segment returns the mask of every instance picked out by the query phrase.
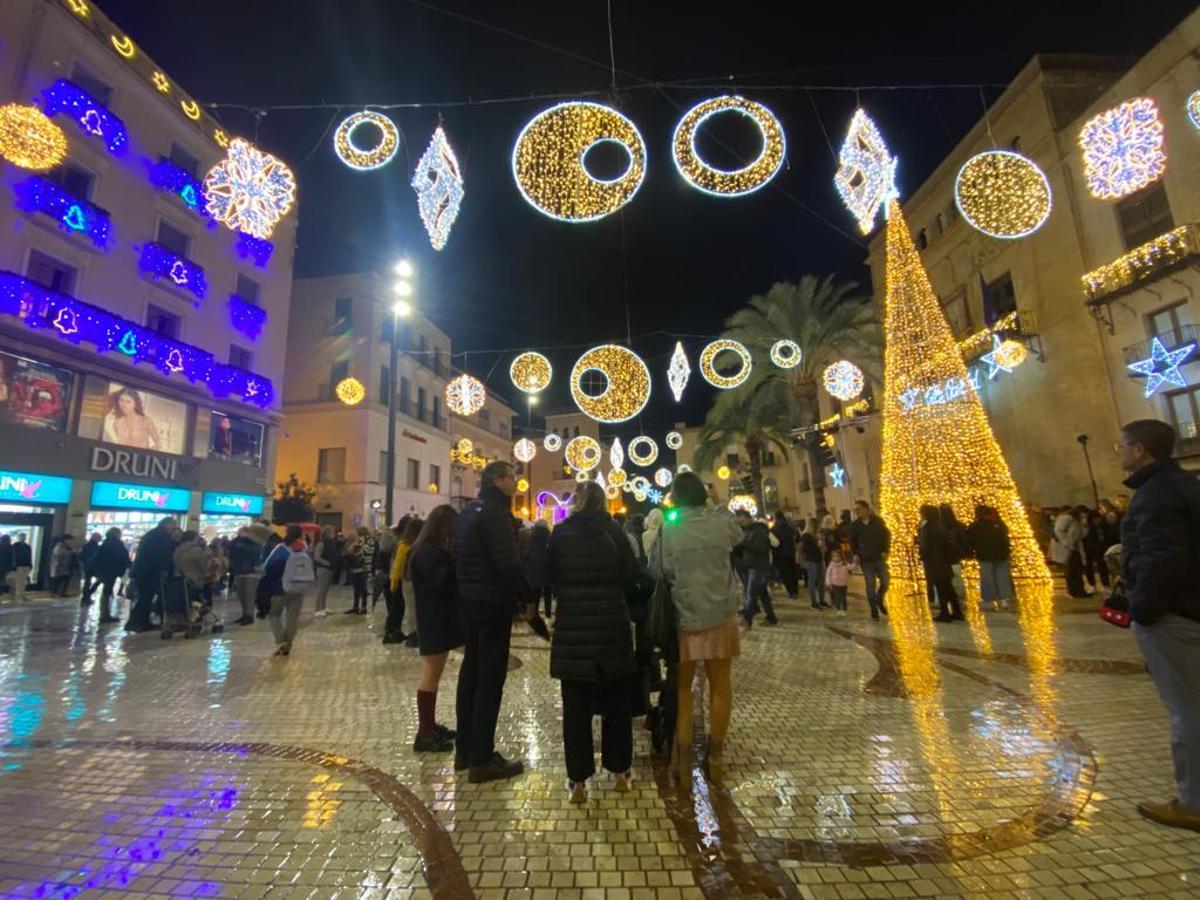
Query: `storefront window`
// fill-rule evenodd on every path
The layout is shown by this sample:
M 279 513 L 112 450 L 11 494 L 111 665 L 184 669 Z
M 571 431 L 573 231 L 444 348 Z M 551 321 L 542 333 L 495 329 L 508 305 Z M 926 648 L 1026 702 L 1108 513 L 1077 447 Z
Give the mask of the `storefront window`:
M 70 371 L 0 352 L 0 424 L 17 424 L 62 431 L 66 429 L 72 378 Z
M 247 465 L 260 466 L 261 462 L 264 429 L 261 424 L 213 410 L 211 416 L 209 458 L 241 462 Z

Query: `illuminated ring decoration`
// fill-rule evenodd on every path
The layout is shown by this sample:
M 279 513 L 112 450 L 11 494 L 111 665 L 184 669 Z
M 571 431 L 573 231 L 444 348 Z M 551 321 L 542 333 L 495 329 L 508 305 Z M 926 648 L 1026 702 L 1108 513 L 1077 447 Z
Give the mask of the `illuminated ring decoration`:
M 595 103 L 576 101 L 560 104 L 543 111 L 526 124 L 516 140 L 512 156 L 512 168 L 515 181 L 524 199 L 543 214 L 562 221 L 581 222 L 596 220 L 615 212 L 631 200 L 641 186 L 645 173 L 645 144 L 634 123 L 612 108 Z M 586 170 L 583 160 L 590 149 L 603 142 L 620 143 L 629 155 L 629 166 L 620 177 L 610 180 L 598 179 Z
M 677 450 L 681 448 L 683 444 L 683 435 L 676 431 L 672 431 L 667 434 L 665 440 L 667 447 L 673 450 Z
M 608 500 L 617 500 L 621 492 L 619 487 L 610 484 L 605 487 L 605 494 Z
M 782 339 L 773 344 L 770 350 L 770 358 L 777 367 L 784 369 L 790 369 L 796 367 L 802 360 L 802 350 L 796 342 L 789 339 Z
M 473 453 L 474 447 L 473 442 L 468 438 L 461 438 L 456 444 L 457 451 L 460 455 L 467 456 Z
M 551 432 L 544 437 L 543 444 L 544 449 L 550 452 L 556 452 L 562 447 L 562 441 L 560 437 L 557 433 Z
M 536 393 L 546 388 L 550 383 L 553 371 L 549 360 L 542 354 L 533 351 L 529 351 L 516 356 L 510 366 L 510 378 L 515 387 L 526 393 Z
M 584 475 L 583 479 L 576 480 L 586 480 L 586 473 L 597 467 L 601 461 L 602 451 L 599 443 L 589 436 L 583 435 L 572 438 L 566 446 L 564 453 L 565 461 L 580 474 Z
M 445 401 L 448 408 L 453 412 L 461 416 L 470 416 L 482 409 L 486 401 L 486 390 L 479 380 L 467 374 L 463 374 L 450 381 L 445 390 Z
M 748 379 L 752 369 L 752 358 L 745 346 L 737 341 L 726 339 L 719 339 L 708 344 L 703 350 L 699 358 L 701 374 L 708 383 L 720 389 L 730 389 L 738 387 Z M 732 376 L 720 375 L 713 366 L 717 356 L 724 351 L 736 352 L 741 361 L 741 367 Z
M 644 476 L 638 475 L 630 479 L 628 483 L 634 491 L 638 491 L 645 492 L 651 488 L 651 482 Z
M 665 468 L 659 468 L 654 475 L 654 482 L 660 487 L 666 488 L 673 482 L 673 475 L 669 469 Z
M 576 483 L 581 483 L 585 482 L 589 480 L 588 473 L 581 471 L 576 473 L 575 477 Z
M 689 464 L 679 464 L 677 467 L 677 475 L 680 474 L 693 471 L 692 470 Z
M 634 489 L 633 493 L 635 498 L 638 502 L 645 502 L 648 496 L 647 491 Z
M 849 401 L 854 399 L 862 393 L 865 383 L 863 373 L 858 367 L 846 360 L 841 360 L 830 365 L 823 371 L 823 383 L 826 391 L 835 398 L 844 401 Z
M 629 442 L 627 449 L 628 457 L 636 466 L 651 466 L 657 459 L 659 453 L 657 443 L 651 438 L 645 435 L 636 437 Z M 648 448 L 642 453 L 638 448 L 645 444 Z
M 725 95 L 701 102 L 686 112 L 676 127 L 673 139 L 673 160 L 681 176 L 695 188 L 714 196 L 738 196 L 756 191 L 769 182 L 778 172 L 784 160 L 786 146 L 783 128 L 777 118 L 764 106 L 739 96 Z M 712 116 L 726 111 L 739 113 L 754 122 L 761 136 L 762 148 L 757 158 L 744 167 L 736 170 L 717 169 L 701 159 L 696 146 L 696 135 L 701 126 Z
M 339 381 L 335 388 L 335 393 L 338 399 L 344 404 L 350 406 L 356 405 L 365 399 L 365 387 L 362 382 L 352 376 Z
M 618 423 L 633 418 L 644 408 L 650 397 L 651 383 L 649 370 L 644 362 L 631 350 L 612 344 L 593 348 L 582 355 L 573 366 L 570 381 L 571 394 L 578 408 L 592 419 L 606 423 Z M 593 369 L 603 373 L 607 382 L 605 389 L 600 395 L 589 395 L 582 390 L 581 380 L 584 373 Z
M 393 121 L 381 113 L 366 110 L 350 115 L 339 124 L 334 136 L 334 151 L 345 166 L 357 171 L 367 171 L 386 165 L 395 155 L 399 146 L 399 132 Z M 380 130 L 380 141 L 375 147 L 365 149 L 358 146 L 353 140 L 355 132 L 363 125 L 373 125 Z
M 1026 236 L 1038 230 L 1047 220 L 1051 212 L 1052 194 L 1047 177 L 1038 165 L 1023 155 L 1008 150 L 994 150 L 977 154 L 965 162 L 956 176 L 954 195 L 956 207 L 968 223 L 984 234 L 1001 239 L 1014 239 Z
M 513 455 L 515 459 L 522 463 L 528 463 L 536 456 L 537 448 L 533 441 L 528 438 L 523 437 L 514 444 L 513 451 Z
M 628 479 L 626 471 L 618 467 L 614 467 L 609 471 L 608 484 L 619 487 L 624 485 Z

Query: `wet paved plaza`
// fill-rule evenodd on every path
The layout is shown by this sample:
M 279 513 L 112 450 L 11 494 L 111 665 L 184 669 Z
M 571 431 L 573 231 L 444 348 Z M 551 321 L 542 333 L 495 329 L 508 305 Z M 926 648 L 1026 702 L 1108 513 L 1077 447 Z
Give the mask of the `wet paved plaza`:
M 848 618 L 777 600 L 782 625 L 749 631 L 734 669 L 735 703 L 724 778 L 711 784 L 698 768 L 684 781 L 651 759 L 648 732 L 635 728 L 636 781 L 633 793 L 618 796 L 601 776 L 583 807 L 566 804 L 557 683 L 549 679 L 547 644 L 517 627 L 498 745 L 527 761 L 528 772 L 512 782 L 472 785 L 453 771 L 452 756 L 414 755 L 416 652 L 378 643 L 382 616 L 305 618 L 291 658 L 275 658 L 265 623 L 193 640 L 127 635 L 71 604 L 0 608 L 0 897 L 445 897 L 663 898 L 764 896 L 829 898 L 954 897 L 1200 897 L 1200 835 L 1153 826 L 1136 815 L 1136 801 L 1173 797 L 1166 719 L 1130 633 L 1105 624 L 1084 604 L 1031 591 L 1019 613 L 970 613 L 969 622 L 935 628 L 921 602 L 891 597 L 892 618 L 873 624 L 853 597 Z M 440 720 L 452 726 L 457 659 L 452 654 L 439 699 Z

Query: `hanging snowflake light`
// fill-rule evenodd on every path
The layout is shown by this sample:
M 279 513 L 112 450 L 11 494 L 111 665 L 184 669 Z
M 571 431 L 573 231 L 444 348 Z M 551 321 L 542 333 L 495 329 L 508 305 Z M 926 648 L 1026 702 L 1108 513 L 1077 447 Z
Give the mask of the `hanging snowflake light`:
M 830 365 L 823 371 L 823 383 L 826 391 L 838 400 L 849 401 L 861 395 L 865 385 L 864 375 L 858 367 L 846 360 L 841 360 Z
M 235 232 L 244 232 L 261 239 L 269 238 L 278 222 L 287 214 L 295 201 L 296 185 L 292 171 L 278 159 L 259 150 L 241 138 L 234 138 L 230 142 L 226 157 L 209 171 L 205 180 L 206 212 Z
M 1166 157 L 1163 151 L 1163 126 L 1153 99 L 1141 97 L 1123 103 L 1089 119 L 1080 131 L 1079 144 L 1083 153 L 1085 181 L 1092 196 L 1098 199 L 1117 199 L 1136 192 L 1159 179 L 1165 170 Z
M 677 343 L 669 363 L 668 374 L 668 381 L 676 402 L 680 402 L 691 372 L 691 368 L 681 341 Z
M 36 106 L 11 103 L 0 106 L 0 157 L 21 168 L 37 172 L 49 171 L 59 165 L 67 155 L 68 143 L 65 132 Z
M 657 485 L 664 488 L 668 487 L 673 482 L 673 473 L 666 467 L 657 469 L 654 475 L 654 480 Z
M 634 417 L 644 408 L 649 399 L 651 387 L 650 374 L 646 364 L 632 351 L 621 346 L 609 344 L 594 348 L 581 355 L 572 369 L 570 384 L 572 396 L 579 409 L 591 418 L 603 423 L 618 423 Z M 585 373 L 595 370 L 605 377 L 605 387 L 599 394 L 591 394 L 583 389 L 582 380 Z
M 486 390 L 481 382 L 472 376 L 463 373 L 448 383 L 445 392 L 445 401 L 448 408 L 454 413 L 461 416 L 470 416 L 482 409 L 486 400 Z
M 598 442 L 594 439 L 586 435 L 579 435 L 567 443 L 564 453 L 564 458 L 567 463 L 580 474 L 584 475 L 584 478 L 578 480 L 586 480 L 586 473 L 597 467 L 601 460 L 602 450 Z
M 732 389 L 742 384 L 749 378 L 752 367 L 751 355 L 745 346 L 738 341 L 727 339 L 719 339 L 708 344 L 702 351 L 699 359 L 701 374 L 708 383 L 720 389 Z M 719 354 L 728 351 L 736 354 L 740 360 L 741 366 L 731 375 L 724 375 L 716 371 L 714 363 Z
M 528 463 L 536 456 L 537 450 L 536 444 L 530 439 L 523 437 L 514 444 L 513 451 L 513 455 L 515 459 L 522 463 Z
M 357 171 L 367 171 L 384 166 L 394 157 L 399 147 L 400 137 L 397 127 L 388 116 L 373 111 L 365 110 L 350 115 L 340 123 L 334 135 L 334 149 L 338 157 L 347 167 Z M 379 132 L 379 139 L 373 147 L 363 148 L 355 140 L 355 136 L 363 126 L 373 127 Z
M 527 351 L 514 358 L 510 366 L 510 378 L 515 387 L 526 393 L 536 393 L 545 389 L 550 383 L 553 371 L 549 360 L 542 354 L 532 351 Z
M 658 445 L 652 438 L 643 435 L 634 438 L 628 445 L 628 456 L 635 465 L 642 467 L 651 466 L 658 458 Z
M 610 449 L 609 458 L 610 464 L 613 469 L 620 469 L 624 461 L 624 451 L 619 438 L 614 438 L 613 442 Z
M 440 250 L 445 246 L 451 229 L 457 217 L 465 194 L 463 177 L 456 157 L 440 124 L 435 131 L 427 148 L 418 162 L 411 185 L 417 193 L 420 216 L 435 250 Z
M 777 367 L 784 369 L 790 369 L 796 367 L 801 362 L 802 356 L 801 348 L 796 342 L 789 339 L 781 339 L 773 344 L 770 350 L 770 358 Z
M 543 448 L 549 452 L 556 452 L 562 447 L 562 440 L 558 434 L 554 432 L 548 432 L 543 439 Z
M 955 202 L 964 219 L 978 230 L 992 237 L 1011 239 L 1023 237 L 1039 229 L 1047 220 L 1051 211 L 1051 189 L 1044 172 L 1031 160 L 1020 154 L 1005 150 L 994 150 L 975 155 L 962 166 L 955 181 Z
M 667 447 L 673 450 L 677 450 L 681 448 L 683 444 L 683 438 L 682 434 L 676 431 L 671 431 L 666 436 L 665 440 Z
M 839 154 L 839 167 L 835 175 L 835 186 L 844 203 L 856 219 L 863 234 L 869 233 L 874 228 L 876 212 L 896 195 L 895 182 L 896 160 L 891 156 L 876 125 L 863 109 L 857 109 L 853 117 L 847 135 Z

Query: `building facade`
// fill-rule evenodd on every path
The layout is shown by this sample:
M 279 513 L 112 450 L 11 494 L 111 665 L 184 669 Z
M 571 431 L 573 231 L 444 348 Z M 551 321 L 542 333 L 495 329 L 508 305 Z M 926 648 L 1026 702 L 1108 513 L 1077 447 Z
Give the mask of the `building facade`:
M 396 390 L 396 465 L 393 500 L 396 519 L 407 514 L 427 515 L 435 506 L 448 502 L 451 490 L 451 426 L 444 403 L 445 387 L 452 376 L 450 338 L 420 314 L 397 320 L 393 311 L 392 281 L 374 272 L 295 280 L 287 340 L 288 378 L 282 394 L 286 421 L 275 471 L 279 482 L 293 475 L 316 488 L 316 522 L 342 529 L 382 526 L 386 503 L 388 390 Z M 352 379 L 362 388 L 362 399 L 351 406 L 338 397 L 338 386 Z M 390 372 L 390 344 L 394 329 L 397 336 L 397 372 Z
M 450 468 L 451 473 L 450 502 L 460 511 L 471 500 L 478 496 L 480 488 L 480 474 L 487 463 L 499 459 L 512 460 L 514 411 L 499 395 L 489 390 L 484 407 L 474 415 L 466 417 L 451 413 L 451 437 Z
M 1185 384 L 1164 384 L 1147 395 L 1148 380 L 1127 367 L 1151 356 L 1156 337 L 1168 351 L 1196 344 L 1200 285 L 1196 225 L 1200 212 L 1200 132 L 1187 115 L 1188 98 L 1200 83 L 1200 13 L 1193 13 L 1136 63 L 1093 58 L 1040 56 L 1033 59 L 936 170 L 903 204 L 917 247 L 969 367 L 977 371 L 980 397 L 1024 499 L 1035 505 L 1087 503 L 1125 491 L 1111 445 L 1123 421 L 1151 417 L 1172 422 L 1182 435 L 1181 454 L 1200 467 L 1200 397 L 1192 387 L 1200 376 L 1200 353 L 1193 351 L 1179 371 Z M 959 169 L 974 154 L 996 148 L 1015 150 L 1035 161 L 1049 179 L 1054 209 L 1039 231 L 1015 241 L 983 235 L 960 217 L 953 195 Z M 1140 191 L 1117 199 L 1097 199 L 1089 193 L 1079 141 L 1080 130 L 1092 117 L 1139 97 L 1152 99 L 1162 123 L 1167 164 L 1163 175 Z M 1009 371 L 992 372 L 980 359 L 992 349 L 994 337 L 1019 339 L 1027 348 L 1027 361 Z M 876 296 L 881 304 L 887 287 L 883 231 L 871 241 L 869 260 Z
M 294 206 L 266 241 L 234 232 L 207 217 L 202 182 L 232 137 L 92 3 L 11 0 L 0 6 L 0 103 L 39 104 L 68 137 L 67 159 L 39 175 L 0 160 L 0 232 L 7 236 L 0 244 L 0 533 L 28 533 L 35 553 L 35 579 L 42 579 L 51 538 L 120 526 L 131 543 L 167 512 L 180 518 L 184 526 L 219 535 L 270 511 L 271 480 L 277 439 L 297 211 Z

